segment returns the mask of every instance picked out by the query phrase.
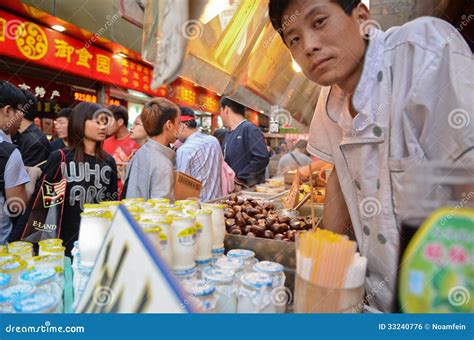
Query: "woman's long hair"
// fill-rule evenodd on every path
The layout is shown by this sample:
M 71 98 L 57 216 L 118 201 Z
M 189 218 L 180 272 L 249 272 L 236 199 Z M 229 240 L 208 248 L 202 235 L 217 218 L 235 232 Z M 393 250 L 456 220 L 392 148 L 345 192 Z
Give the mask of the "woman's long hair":
M 101 105 L 87 102 L 82 102 L 76 105 L 71 114 L 68 125 L 68 139 L 69 149 L 74 150 L 74 162 L 84 162 L 85 156 L 85 147 L 84 143 L 85 133 L 85 125 L 87 120 L 91 120 L 97 117 L 100 112 L 105 110 Z M 106 153 L 102 148 L 102 142 L 96 142 L 95 158 L 100 162 L 104 161 L 106 157 Z

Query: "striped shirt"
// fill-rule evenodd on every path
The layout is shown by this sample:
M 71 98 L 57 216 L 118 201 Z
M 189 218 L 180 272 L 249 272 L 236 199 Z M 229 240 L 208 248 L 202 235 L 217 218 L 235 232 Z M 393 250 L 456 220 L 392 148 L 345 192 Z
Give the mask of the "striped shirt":
M 220 145 L 217 139 L 211 136 L 203 134 L 199 132 L 196 132 L 187 138 L 184 144 L 177 149 L 177 158 L 176 162 L 177 170 L 185 173 L 201 181 L 202 185 L 200 196 L 200 201 L 206 201 L 217 198 L 221 196 L 221 177 L 222 161 L 223 157 Z

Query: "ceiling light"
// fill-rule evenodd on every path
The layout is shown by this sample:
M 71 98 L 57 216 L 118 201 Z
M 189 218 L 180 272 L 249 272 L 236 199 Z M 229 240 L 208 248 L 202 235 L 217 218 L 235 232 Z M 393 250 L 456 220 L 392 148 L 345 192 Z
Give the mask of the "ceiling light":
M 62 32 L 66 30 L 66 28 L 64 26 L 60 25 L 52 25 L 51 28 L 59 32 Z
M 121 52 L 118 53 L 113 55 L 113 57 L 117 59 L 118 58 L 126 58 L 128 57 L 125 53 Z

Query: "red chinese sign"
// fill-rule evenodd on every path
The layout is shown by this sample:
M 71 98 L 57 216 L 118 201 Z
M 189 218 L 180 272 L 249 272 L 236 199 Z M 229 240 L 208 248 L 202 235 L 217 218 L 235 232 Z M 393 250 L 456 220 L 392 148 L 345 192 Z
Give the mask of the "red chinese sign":
M 0 54 L 19 59 L 31 61 L 37 64 L 93 79 L 142 92 L 152 96 L 167 96 L 166 88 L 159 88 L 154 91 L 150 89 L 150 83 L 152 72 L 152 68 L 125 58 L 114 58 L 111 53 L 61 33 L 25 20 L 0 10 Z
M 214 93 L 204 88 L 195 86 L 190 82 L 180 78 L 171 84 L 171 91 L 169 95 L 171 99 L 179 104 L 198 110 L 209 112 L 215 114 L 219 114 L 219 97 Z

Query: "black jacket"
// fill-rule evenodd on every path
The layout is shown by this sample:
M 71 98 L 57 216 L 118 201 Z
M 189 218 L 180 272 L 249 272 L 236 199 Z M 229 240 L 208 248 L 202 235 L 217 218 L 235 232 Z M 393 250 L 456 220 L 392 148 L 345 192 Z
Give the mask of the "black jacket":
M 40 163 L 48 159 L 49 155 L 51 151 L 50 144 L 48 140 L 41 130 L 33 123 L 26 129 L 26 130 L 13 136 L 12 139 L 13 143 L 17 145 L 21 153 L 23 161 L 26 166 L 35 166 Z

